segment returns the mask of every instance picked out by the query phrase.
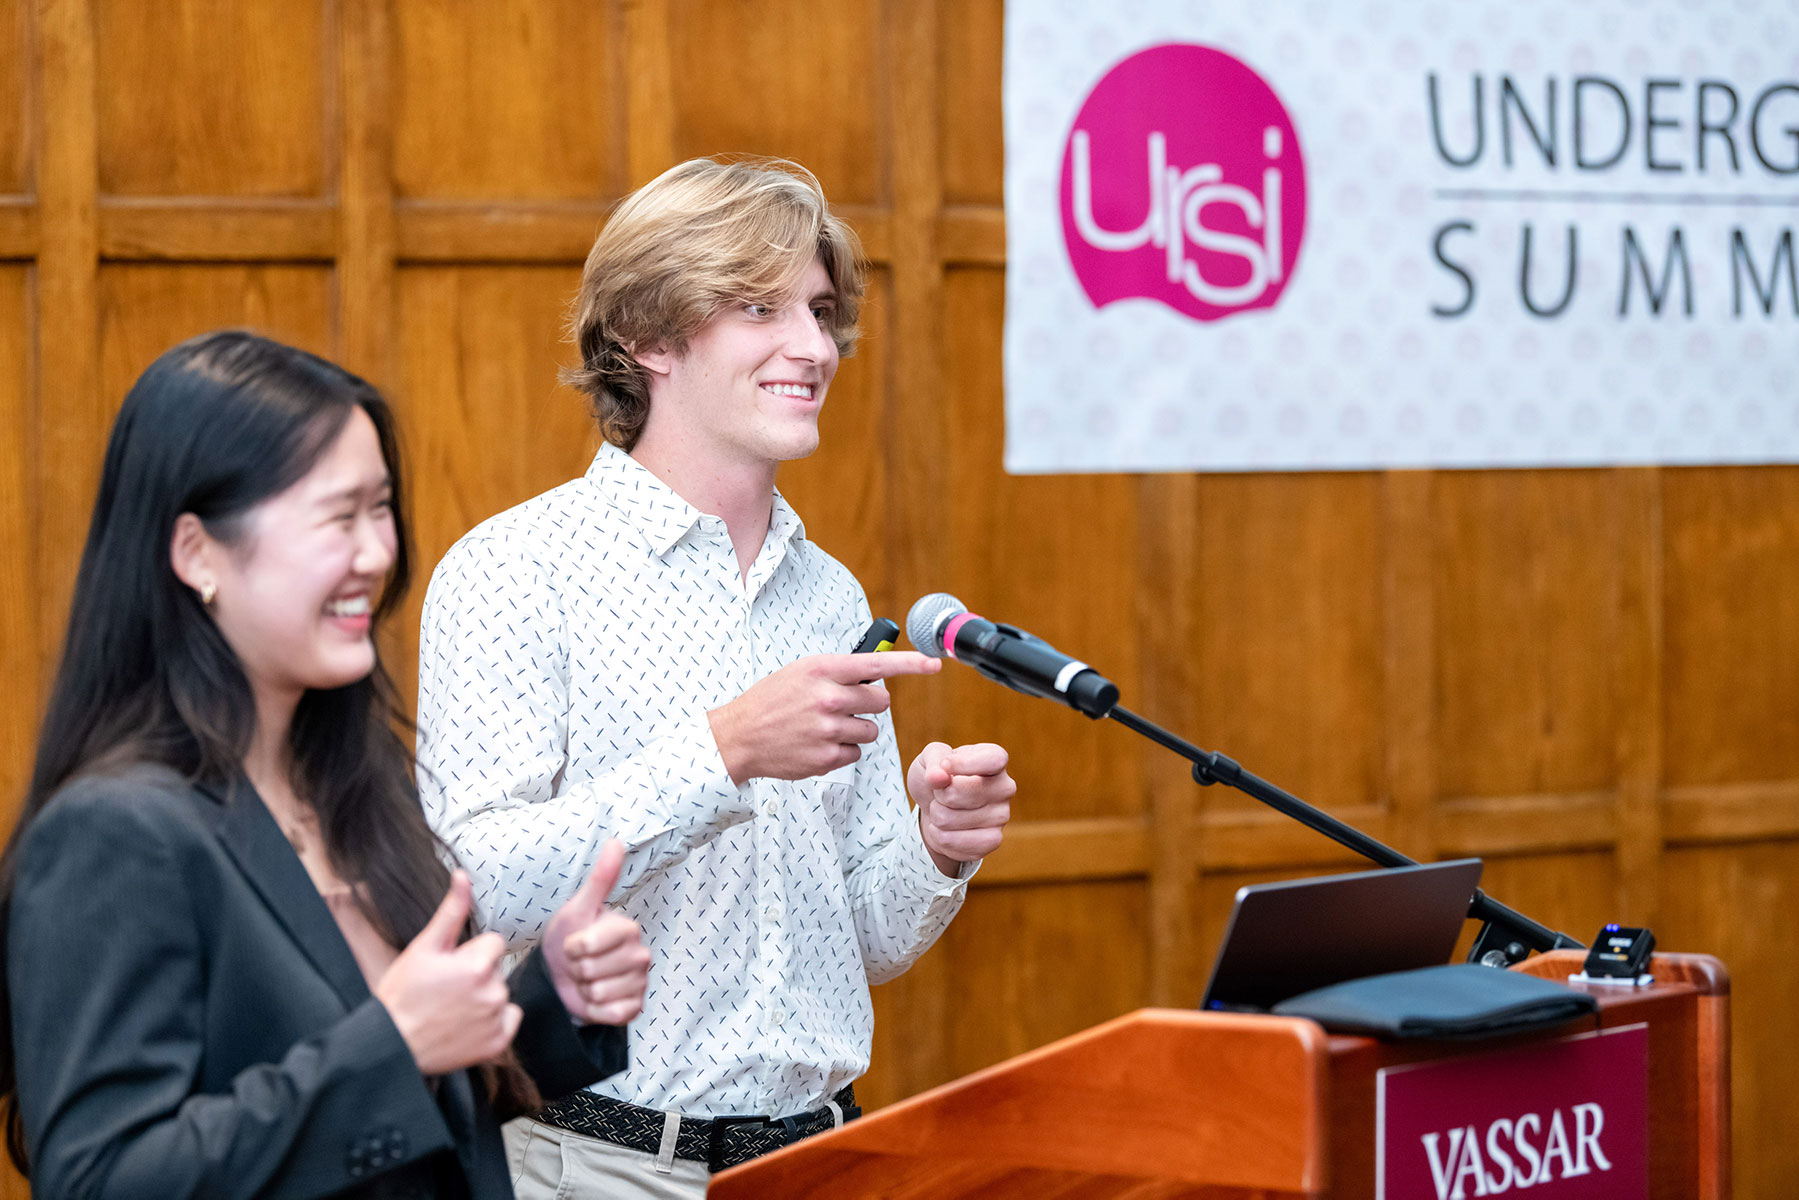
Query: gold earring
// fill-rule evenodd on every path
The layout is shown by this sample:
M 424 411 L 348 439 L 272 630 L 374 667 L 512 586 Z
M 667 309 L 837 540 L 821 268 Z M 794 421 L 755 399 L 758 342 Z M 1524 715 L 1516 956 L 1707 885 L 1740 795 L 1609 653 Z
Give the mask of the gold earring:
M 217 593 L 216 583 L 209 579 L 202 584 L 199 594 L 203 606 L 211 608 Z

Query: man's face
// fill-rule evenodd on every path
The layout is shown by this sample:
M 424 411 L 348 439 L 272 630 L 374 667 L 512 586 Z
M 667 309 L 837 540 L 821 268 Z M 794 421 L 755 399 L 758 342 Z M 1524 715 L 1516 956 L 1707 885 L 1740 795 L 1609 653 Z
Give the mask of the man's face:
M 652 405 L 670 404 L 690 449 L 703 448 L 721 464 L 769 466 L 810 455 L 819 445 L 818 416 L 840 357 L 827 327 L 836 296 L 823 264 L 815 257 L 794 294 L 765 302 L 734 305 L 719 312 L 693 336 L 684 354 L 653 356 L 665 372 L 665 384 Z

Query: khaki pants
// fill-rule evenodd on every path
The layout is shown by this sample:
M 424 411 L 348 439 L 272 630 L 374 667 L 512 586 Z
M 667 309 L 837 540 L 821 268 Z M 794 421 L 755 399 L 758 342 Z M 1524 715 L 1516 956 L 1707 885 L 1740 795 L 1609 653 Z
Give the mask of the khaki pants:
M 508 1123 L 503 1130 L 517 1200 L 698 1200 L 705 1195 L 710 1174 L 704 1164 L 684 1159 L 674 1159 L 670 1174 L 659 1173 L 655 1156 L 524 1118 Z

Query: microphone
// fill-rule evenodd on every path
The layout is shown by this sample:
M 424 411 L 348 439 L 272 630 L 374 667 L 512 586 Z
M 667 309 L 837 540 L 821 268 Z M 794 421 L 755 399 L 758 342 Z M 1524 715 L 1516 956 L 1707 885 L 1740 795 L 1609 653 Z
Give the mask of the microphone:
M 980 674 L 1024 694 L 1054 700 L 1096 719 L 1106 716 L 1119 700 L 1118 688 L 1086 664 L 1061 653 L 1046 642 L 1016 627 L 992 622 L 968 611 L 957 598 L 943 592 L 922 597 L 912 606 L 907 619 L 907 637 L 916 649 L 932 657 L 949 657 L 976 669 Z

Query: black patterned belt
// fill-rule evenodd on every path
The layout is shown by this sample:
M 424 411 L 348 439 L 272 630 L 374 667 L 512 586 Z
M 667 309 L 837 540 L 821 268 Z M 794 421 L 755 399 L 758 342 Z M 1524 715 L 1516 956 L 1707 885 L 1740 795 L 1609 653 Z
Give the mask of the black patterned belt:
M 713 1174 L 832 1128 L 841 1122 L 830 1106 L 788 1117 L 728 1116 L 713 1118 L 679 1118 L 673 1157 L 703 1162 Z M 653 1155 L 661 1153 L 670 1114 L 580 1090 L 545 1106 L 534 1118 L 549 1125 Z M 862 1115 L 849 1085 L 832 1097 L 844 1122 Z

